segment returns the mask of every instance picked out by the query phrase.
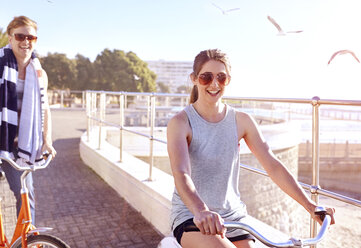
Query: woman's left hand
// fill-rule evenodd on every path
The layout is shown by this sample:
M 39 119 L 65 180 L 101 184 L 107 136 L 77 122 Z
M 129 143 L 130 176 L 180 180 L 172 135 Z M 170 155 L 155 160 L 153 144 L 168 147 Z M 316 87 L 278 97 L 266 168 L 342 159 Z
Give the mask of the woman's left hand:
M 42 151 L 43 153 L 46 152 L 52 155 L 54 159 L 54 156 L 55 158 L 57 152 L 56 151 L 52 145 L 53 144 L 44 143 L 42 147 Z
M 331 225 L 335 224 L 335 220 L 334 216 L 335 212 L 335 208 L 326 207 L 326 211 L 327 213 L 331 218 Z M 323 220 L 322 222 L 321 217 L 320 215 L 316 215 L 314 211 L 313 213 L 311 213 L 312 218 L 316 221 L 321 225 L 322 225 Z

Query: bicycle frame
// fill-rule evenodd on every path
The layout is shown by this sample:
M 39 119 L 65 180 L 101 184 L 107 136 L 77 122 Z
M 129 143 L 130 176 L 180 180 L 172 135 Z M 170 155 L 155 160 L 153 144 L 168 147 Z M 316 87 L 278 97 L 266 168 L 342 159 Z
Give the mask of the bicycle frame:
M 0 159 L 5 160 L 18 170 L 24 171 L 21 177 L 21 196 L 22 204 L 20 212 L 17 221 L 17 223 L 10 244 L 5 235 L 2 216 L 1 207 L 0 208 L 0 248 L 5 248 L 13 246 L 15 242 L 17 243 L 21 240 L 22 247 L 27 247 L 27 238 L 28 234 L 38 234 L 37 230 L 34 225 L 32 225 L 30 206 L 28 194 L 28 190 L 26 186 L 26 178 L 31 171 L 35 171 L 37 169 L 42 169 L 47 167 L 53 157 L 50 154 L 49 156 L 44 164 L 40 166 L 29 165 L 24 167 L 20 166 L 13 161 L 9 158 L 1 156 Z M 48 229 L 41 229 L 44 230 L 50 230 Z

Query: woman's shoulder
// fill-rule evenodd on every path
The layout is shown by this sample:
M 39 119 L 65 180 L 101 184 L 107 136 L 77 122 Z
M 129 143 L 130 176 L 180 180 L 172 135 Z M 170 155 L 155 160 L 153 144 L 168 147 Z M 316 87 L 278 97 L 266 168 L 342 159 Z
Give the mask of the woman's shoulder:
M 256 120 L 249 114 L 248 113 L 237 110 L 236 113 L 236 119 L 238 124 L 244 126 L 242 127 L 246 127 L 255 126 L 256 124 Z
M 189 130 L 190 127 L 188 117 L 186 112 L 183 108 L 183 110 L 174 115 L 169 121 L 167 126 L 169 130 L 170 129 L 173 129 L 177 131 L 185 130 Z
M 252 116 L 249 114 L 245 112 L 238 110 L 235 109 L 235 113 L 237 118 L 244 119 L 252 119 Z
M 188 122 L 188 118 L 186 113 L 184 109 L 183 110 L 174 115 L 170 120 L 169 123 L 174 123 L 183 124 Z

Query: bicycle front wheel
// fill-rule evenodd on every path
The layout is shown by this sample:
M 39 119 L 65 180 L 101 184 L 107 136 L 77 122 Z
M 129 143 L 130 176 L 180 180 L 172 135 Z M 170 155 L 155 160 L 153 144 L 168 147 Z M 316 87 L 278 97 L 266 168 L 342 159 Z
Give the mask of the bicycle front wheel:
M 28 248 L 39 248 L 37 247 L 46 248 L 71 248 L 67 244 L 58 238 L 50 235 L 39 234 L 41 235 L 32 235 L 28 237 Z M 21 239 L 20 242 L 18 245 L 14 246 L 14 248 L 21 248 Z

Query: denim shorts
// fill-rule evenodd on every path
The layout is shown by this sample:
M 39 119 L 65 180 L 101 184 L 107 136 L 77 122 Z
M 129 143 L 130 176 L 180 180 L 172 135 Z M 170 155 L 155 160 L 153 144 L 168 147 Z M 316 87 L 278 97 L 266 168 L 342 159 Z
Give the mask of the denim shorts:
M 180 244 L 181 239 L 184 232 L 184 227 L 190 224 L 193 224 L 194 226 L 193 218 L 192 218 L 185 221 L 176 227 L 173 232 L 174 237 L 176 238 L 179 244 Z M 255 239 L 253 235 L 249 234 L 245 234 L 237 236 L 229 238 L 228 239 L 232 242 L 233 242 L 241 240 L 247 240 L 245 239 L 253 240 L 255 243 Z

